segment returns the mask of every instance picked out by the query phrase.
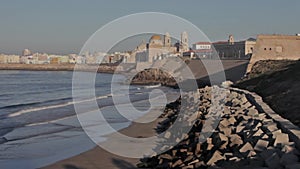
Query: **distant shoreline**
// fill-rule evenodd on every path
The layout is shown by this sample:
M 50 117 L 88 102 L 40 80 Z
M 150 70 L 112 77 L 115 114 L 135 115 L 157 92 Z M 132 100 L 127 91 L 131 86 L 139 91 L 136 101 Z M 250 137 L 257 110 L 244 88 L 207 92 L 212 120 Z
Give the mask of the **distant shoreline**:
M 106 64 L 96 65 L 78 64 L 79 65 L 74 64 L 0 64 L 0 70 L 17 70 L 36 71 L 74 71 L 75 65 L 76 65 L 76 71 L 80 71 L 93 72 L 97 69 L 97 73 L 114 73 L 117 67 L 117 65 L 110 65 Z

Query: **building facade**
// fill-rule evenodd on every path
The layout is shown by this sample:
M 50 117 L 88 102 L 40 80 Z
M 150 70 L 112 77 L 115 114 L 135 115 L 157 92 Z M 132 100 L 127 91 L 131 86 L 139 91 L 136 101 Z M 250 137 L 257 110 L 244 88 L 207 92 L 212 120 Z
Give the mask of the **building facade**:
M 10 55 L 0 54 L 0 63 L 4 64 L 7 63 L 9 64 L 20 63 L 20 56 L 18 55 Z
M 233 37 L 234 36 L 230 35 L 228 41 L 224 41 L 214 42 L 213 45 L 216 51 L 221 59 L 250 59 L 250 58 L 252 55 L 254 49 L 255 43 L 256 45 L 256 40 L 252 38 L 247 39 L 247 40 L 235 42 Z
M 159 35 L 154 35 L 150 38 L 148 43 L 142 42 L 136 49 L 131 52 L 131 56 L 127 60 L 127 62 L 131 63 L 138 62 L 153 62 L 156 60 L 160 60 L 171 55 L 180 55 L 184 52 L 188 51 L 189 50 L 188 39 L 188 35 L 185 31 L 181 34 L 181 38 L 180 42 L 172 44 L 171 37 L 169 33 L 166 33 L 163 37 Z
M 213 55 L 213 46 L 211 42 L 198 42 L 192 45 L 192 51 L 193 53 L 192 52 L 193 59 L 211 59 Z
M 300 34 L 295 34 L 297 35 L 258 35 L 257 38 L 257 42 L 254 49 L 253 55 L 250 60 L 250 62 L 247 69 L 247 72 L 251 71 L 252 66 L 258 61 L 261 60 L 296 60 L 300 59 Z

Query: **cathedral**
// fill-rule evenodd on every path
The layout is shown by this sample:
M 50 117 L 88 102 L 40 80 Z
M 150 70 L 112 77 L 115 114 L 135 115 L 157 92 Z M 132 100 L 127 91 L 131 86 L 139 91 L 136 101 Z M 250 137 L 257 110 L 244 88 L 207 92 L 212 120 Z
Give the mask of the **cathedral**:
M 181 37 L 180 42 L 177 42 L 173 44 L 172 43 L 171 37 L 169 33 L 167 32 L 163 37 L 159 35 L 153 35 L 148 42 L 148 43 L 143 42 L 135 49 L 132 52 L 129 62 L 152 62 L 156 60 L 162 60 L 162 59 L 171 55 L 176 56 L 180 55 L 184 52 L 188 51 L 189 50 L 188 39 L 188 34 L 185 32 L 181 33 Z

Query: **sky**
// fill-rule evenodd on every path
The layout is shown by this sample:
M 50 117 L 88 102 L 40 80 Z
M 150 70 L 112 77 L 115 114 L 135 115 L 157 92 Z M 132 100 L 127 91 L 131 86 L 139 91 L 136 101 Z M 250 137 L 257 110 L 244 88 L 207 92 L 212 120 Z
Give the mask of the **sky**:
M 36 52 L 42 52 L 58 54 L 78 53 L 84 44 L 93 33 L 106 24 L 118 18 L 123 16 L 140 12 L 160 12 L 173 14 L 183 18 L 191 22 L 201 29 L 208 37 L 211 41 L 226 40 L 229 34 L 233 34 L 236 40 L 242 40 L 251 37 L 256 37 L 257 34 L 294 34 L 300 32 L 300 24 L 299 20 L 300 12 L 299 8 L 300 4 L 300 0 L 253 0 L 249 1 L 243 0 L 158 0 L 109 0 L 105 1 L 99 0 L 40 0 L 1 0 L 0 5 L 0 53 L 15 54 L 21 54 L 22 50 L 26 48 Z

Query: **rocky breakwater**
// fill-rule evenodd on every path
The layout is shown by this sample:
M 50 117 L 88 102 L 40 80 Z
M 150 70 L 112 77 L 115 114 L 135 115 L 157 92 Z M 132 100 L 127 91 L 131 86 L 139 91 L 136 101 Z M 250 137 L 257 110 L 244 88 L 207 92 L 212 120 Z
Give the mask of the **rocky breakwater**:
M 131 81 L 131 84 L 138 85 L 151 85 L 160 84 L 166 86 L 173 87 L 177 87 L 177 84 L 175 79 L 169 74 L 159 69 L 146 69 L 136 74 Z
M 163 147 L 170 150 L 150 158 L 143 158 L 137 166 L 141 168 L 181 168 L 185 169 L 204 168 L 226 168 L 230 169 L 239 168 L 259 168 L 282 169 L 300 169 L 299 157 L 300 154 L 294 143 L 289 137 L 277 124 L 277 123 L 258 107 L 249 96 L 241 92 L 229 89 L 225 89 L 213 86 L 215 87 L 206 87 L 198 90 L 200 94 L 199 98 L 200 104 L 197 112 L 188 119 L 193 119 L 193 125 L 189 133 L 182 137 L 177 134 L 166 131 L 176 120 L 182 121 L 187 120 L 182 117 L 179 114 L 181 100 L 179 99 L 175 102 L 167 105 L 163 115 L 160 116 L 161 120 L 157 128 L 158 133 L 166 132 L 163 137 L 167 140 L 171 138 L 178 138 L 178 144 L 173 147 Z M 221 107 L 211 103 L 214 99 L 223 104 Z M 212 134 L 202 142 L 201 139 L 205 138 L 205 134 L 211 130 Z M 212 89 L 218 90 L 217 94 L 212 96 Z M 213 128 L 212 122 L 219 121 L 215 128 Z M 216 116 L 212 116 L 212 112 L 215 112 Z

